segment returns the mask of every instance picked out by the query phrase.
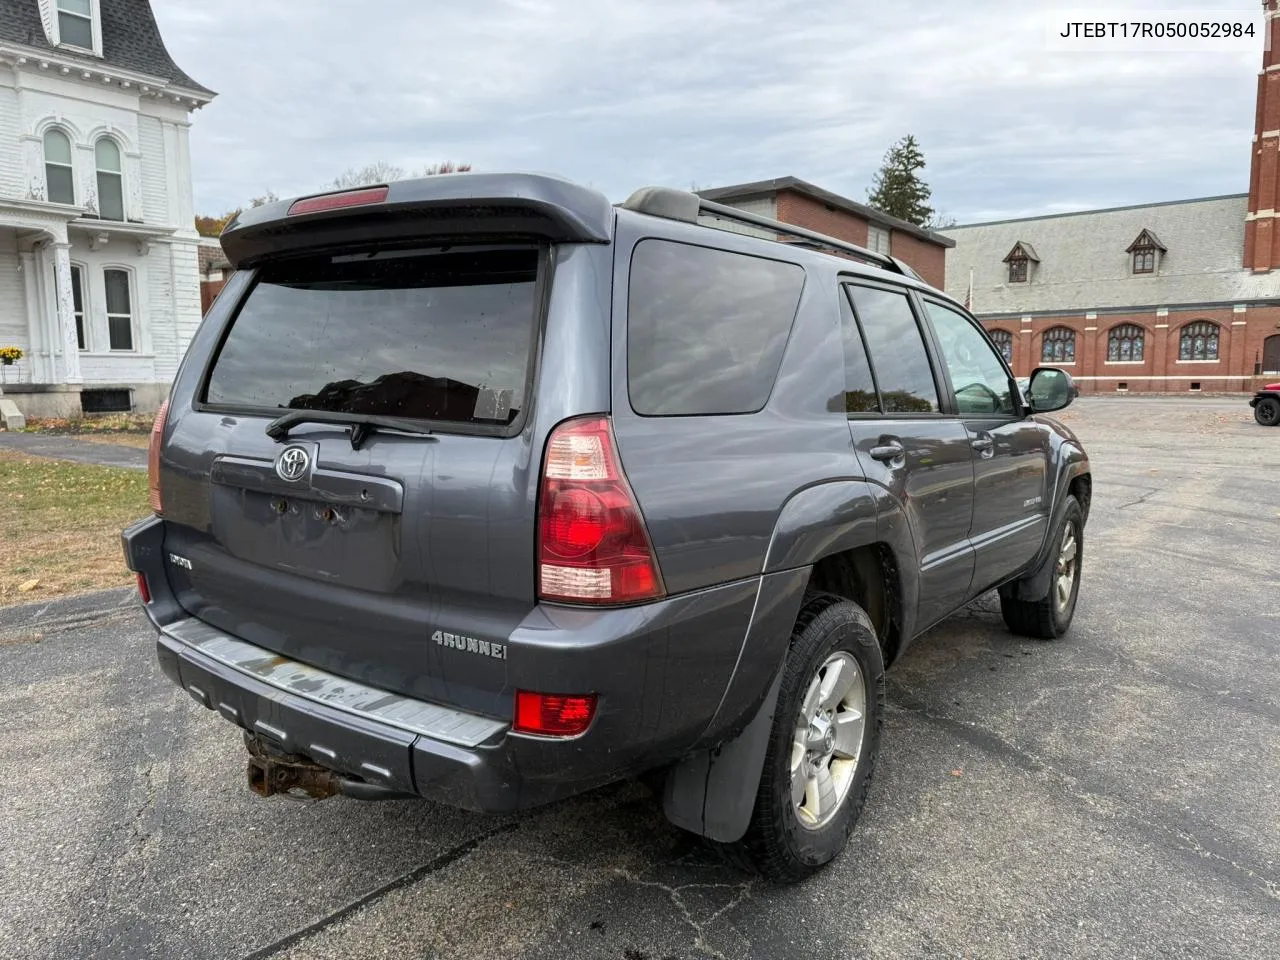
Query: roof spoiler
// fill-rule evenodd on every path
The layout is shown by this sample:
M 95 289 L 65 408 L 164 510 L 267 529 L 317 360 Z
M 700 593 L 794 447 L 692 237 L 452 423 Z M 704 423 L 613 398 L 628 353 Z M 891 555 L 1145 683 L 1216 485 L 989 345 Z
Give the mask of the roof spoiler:
M 528 174 L 448 174 L 274 202 L 240 212 L 226 227 L 219 238 L 232 269 L 251 267 L 267 257 L 372 243 L 458 239 L 527 239 L 551 242 L 609 243 L 613 235 L 613 209 L 603 194 L 554 177 Z
M 852 255 L 863 262 L 890 270 L 917 280 L 922 280 L 911 267 L 899 259 L 827 235 L 702 198 L 694 193 L 673 188 L 652 186 L 638 189 L 620 206 L 625 209 L 655 216 L 718 228 L 716 221 L 726 221 L 760 227 L 778 235 L 777 241 L 819 249 L 825 248 Z

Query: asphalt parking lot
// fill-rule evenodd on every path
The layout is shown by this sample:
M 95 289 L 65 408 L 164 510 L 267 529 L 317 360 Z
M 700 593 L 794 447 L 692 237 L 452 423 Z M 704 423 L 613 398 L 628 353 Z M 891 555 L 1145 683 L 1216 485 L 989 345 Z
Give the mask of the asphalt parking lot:
M 151 633 L 131 599 L 118 592 L 0 613 L 0 956 L 20 958 L 624 958 L 1232 958 L 1280 957 L 1280 430 L 1257 427 L 1242 399 L 1084 398 L 1062 414 L 1090 450 L 1096 483 L 1076 625 L 1066 639 L 1048 644 L 1012 638 L 989 596 L 924 636 L 890 674 L 890 705 L 881 760 L 865 813 L 845 854 L 821 876 L 795 888 L 772 888 L 722 865 L 695 840 L 667 824 L 644 787 L 625 783 L 519 818 L 479 817 L 420 802 L 258 800 L 244 788 L 244 751 L 233 728 L 169 684 L 156 667 Z

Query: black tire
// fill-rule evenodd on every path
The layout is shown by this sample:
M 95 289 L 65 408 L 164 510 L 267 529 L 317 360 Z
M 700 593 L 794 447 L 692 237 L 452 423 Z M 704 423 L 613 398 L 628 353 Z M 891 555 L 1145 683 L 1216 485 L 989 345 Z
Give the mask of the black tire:
M 1255 419 L 1261 426 L 1280 426 L 1280 399 L 1273 397 L 1264 397 L 1258 401 L 1254 408 Z
M 1075 496 L 1068 496 L 1063 518 L 1054 533 L 1054 556 L 1058 557 L 1068 526 L 1072 527 L 1076 544 L 1069 596 L 1065 604 L 1060 603 L 1057 584 L 1059 573 L 1056 560 L 1049 592 L 1045 597 L 1035 601 L 1015 599 L 1001 594 L 1001 611 L 1006 624 L 1012 633 L 1033 638 L 1049 640 L 1062 636 L 1070 627 L 1078 597 L 1084 549 L 1083 513 Z
M 831 594 L 810 594 L 803 605 L 792 633 L 764 766 L 747 835 L 724 851 L 734 863 L 753 868 L 774 882 L 787 883 L 803 880 L 825 866 L 843 850 L 864 804 L 879 748 L 885 696 L 883 656 L 871 620 L 858 605 Z M 847 653 L 857 663 L 865 697 L 864 719 L 861 745 L 847 789 L 830 819 L 815 828 L 802 825 L 792 799 L 791 759 L 797 719 L 804 697 L 821 667 L 837 652 Z

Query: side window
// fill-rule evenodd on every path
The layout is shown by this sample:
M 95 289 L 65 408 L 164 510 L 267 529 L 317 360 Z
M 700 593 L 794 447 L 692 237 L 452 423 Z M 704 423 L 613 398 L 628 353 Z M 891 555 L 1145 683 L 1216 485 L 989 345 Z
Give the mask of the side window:
M 771 393 L 797 309 L 805 277 L 802 266 L 660 239 L 646 239 L 636 245 L 631 262 L 628 296 L 628 388 L 631 405 L 639 415 L 660 416 L 750 413 L 761 409 Z
M 1013 415 L 1015 410 L 1012 385 L 1007 370 L 996 353 L 976 325 L 959 312 L 937 303 L 926 301 L 926 309 L 954 388 L 958 412 L 962 415 Z
M 849 301 L 847 288 L 840 295 L 842 336 L 845 361 L 845 407 L 847 413 L 880 413 L 880 404 L 864 341 Z
M 906 294 L 883 289 L 849 285 L 848 289 L 863 332 L 885 413 L 926 413 L 939 411 L 938 395 L 923 339 Z

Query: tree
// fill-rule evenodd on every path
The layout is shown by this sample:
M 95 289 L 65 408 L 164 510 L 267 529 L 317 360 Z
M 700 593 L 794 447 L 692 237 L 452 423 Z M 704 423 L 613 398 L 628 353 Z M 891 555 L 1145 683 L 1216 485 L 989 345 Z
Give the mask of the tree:
M 220 215 L 195 215 L 195 227 L 198 234 L 204 237 L 218 237 L 229 221 L 239 213 L 239 208 Z
M 200 236 L 216 238 L 220 236 L 226 225 L 245 208 L 239 207 L 219 215 L 195 215 L 195 222 L 196 231 Z M 257 207 L 280 200 L 278 196 L 274 191 L 268 189 L 263 195 L 252 198 L 249 202 L 249 208 Z
M 340 189 L 351 189 L 368 185 L 386 183 L 405 179 L 415 175 L 406 169 L 382 160 L 358 168 L 350 168 L 332 181 L 332 185 Z M 472 166 L 468 163 L 457 164 L 451 161 L 445 161 L 440 163 L 429 165 L 416 175 L 423 177 L 470 171 Z
M 868 203 L 885 213 L 920 226 L 928 222 L 934 211 L 928 204 L 931 192 L 929 187 L 917 173 L 926 166 L 923 155 L 913 135 L 908 135 L 892 146 L 885 155 L 882 166 L 873 179 L 873 188 L 868 191 Z
M 957 226 L 958 222 L 955 217 L 940 211 L 935 210 L 923 226 L 932 231 L 942 231 Z

